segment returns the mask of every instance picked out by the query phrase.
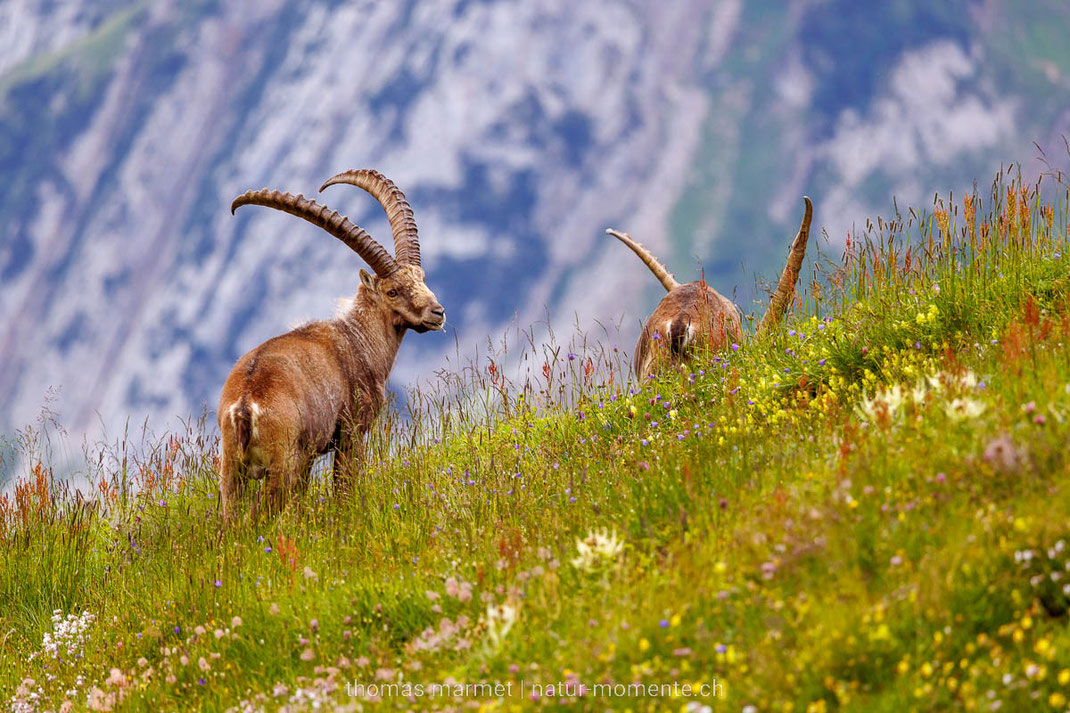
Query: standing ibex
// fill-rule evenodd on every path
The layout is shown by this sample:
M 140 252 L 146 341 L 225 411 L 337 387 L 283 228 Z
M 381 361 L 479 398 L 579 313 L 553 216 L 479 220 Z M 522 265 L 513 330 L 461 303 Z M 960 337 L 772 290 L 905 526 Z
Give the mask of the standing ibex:
M 694 342 L 703 341 L 712 349 L 721 349 L 731 338 L 742 341 L 742 328 L 737 306 L 701 280 L 681 285 L 649 251 L 626 234 L 608 228 L 607 233 L 617 238 L 634 251 L 651 270 L 668 292 L 643 327 L 633 353 L 633 368 L 638 378 L 646 377 L 654 371 L 658 361 L 665 360 L 675 363 L 685 358 Z M 813 209 L 809 197 L 804 197 L 805 213 L 798 233 L 791 247 L 787 261 L 770 304 L 757 329 L 760 335 L 777 324 L 790 303 L 806 249 Z
M 217 411 L 222 438 L 220 489 L 224 520 L 230 518 L 236 496 L 247 479 L 265 479 L 254 517 L 262 505 L 272 512 L 278 511 L 291 491 L 306 486 L 314 457 L 333 450 L 336 483 L 358 462 L 363 448 L 363 437 L 384 403 L 386 383 L 402 339 L 409 328 L 419 332 L 444 329 L 445 312 L 424 281 L 417 230 L 411 209 L 402 192 L 390 180 L 373 170 L 352 170 L 331 178 L 321 188 L 344 182 L 363 188 L 379 201 L 387 213 L 394 238 L 396 260 L 367 233 L 340 214 L 298 195 L 265 189 L 245 193 L 233 201 L 232 213 L 240 206 L 254 204 L 282 210 L 321 227 L 355 251 L 376 273 L 360 270 L 360 285 L 349 309 L 333 320 L 312 322 L 266 342 L 244 355 L 236 364 L 224 386 Z

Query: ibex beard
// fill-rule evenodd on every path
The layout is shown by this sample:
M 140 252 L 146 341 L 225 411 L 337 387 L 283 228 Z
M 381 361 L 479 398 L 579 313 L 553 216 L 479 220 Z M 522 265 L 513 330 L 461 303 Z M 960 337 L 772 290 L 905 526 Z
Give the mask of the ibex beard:
M 349 307 L 335 319 L 310 323 L 262 344 L 240 358 L 223 387 L 217 414 L 221 435 L 220 497 L 224 520 L 230 520 L 245 483 L 252 478 L 265 481 L 250 517 L 279 512 L 291 494 L 306 489 L 314 458 L 333 451 L 335 483 L 341 486 L 362 460 L 364 436 L 385 403 L 387 379 L 406 331 L 422 332 L 445 329 L 445 311 L 425 283 L 415 225 L 409 205 L 395 184 L 372 170 L 341 173 L 323 186 L 346 182 L 366 189 L 384 205 L 394 233 L 396 260 L 366 233 L 341 215 L 302 197 L 268 190 L 251 191 L 236 199 L 231 209 L 251 203 L 276 208 L 313 222 L 341 240 L 368 262 L 375 274 L 360 269 L 360 285 Z

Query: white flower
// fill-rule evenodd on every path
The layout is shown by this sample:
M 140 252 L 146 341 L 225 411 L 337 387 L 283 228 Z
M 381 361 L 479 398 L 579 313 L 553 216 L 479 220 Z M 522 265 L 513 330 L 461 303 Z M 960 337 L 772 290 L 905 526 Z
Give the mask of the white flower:
M 979 417 L 985 410 L 985 404 L 979 401 L 966 398 L 957 398 L 948 403 L 945 408 L 948 417 L 953 421 L 960 421 Z
M 876 421 L 881 413 L 886 413 L 891 420 L 895 420 L 908 399 L 908 392 L 900 385 L 895 385 L 877 393 L 871 398 L 864 398 L 856 409 L 859 416 L 864 420 L 871 423 Z
M 570 561 L 574 566 L 584 571 L 591 571 L 602 562 L 615 561 L 623 550 L 624 543 L 618 539 L 615 532 L 611 533 L 604 528 L 600 531 L 589 531 L 587 538 L 576 541 L 578 556 Z
M 500 648 L 508 633 L 516 622 L 518 613 L 517 608 L 507 603 L 496 605 L 488 603 L 485 620 L 487 635 L 491 643 L 496 648 Z
M 94 615 L 83 611 L 82 615 L 69 614 L 65 619 L 61 610 L 55 610 L 51 618 L 53 625 L 52 632 L 46 632 L 42 639 L 42 650 L 53 658 L 59 658 L 64 655 L 68 657 L 77 657 L 81 652 L 87 636 L 86 632 L 95 620 Z

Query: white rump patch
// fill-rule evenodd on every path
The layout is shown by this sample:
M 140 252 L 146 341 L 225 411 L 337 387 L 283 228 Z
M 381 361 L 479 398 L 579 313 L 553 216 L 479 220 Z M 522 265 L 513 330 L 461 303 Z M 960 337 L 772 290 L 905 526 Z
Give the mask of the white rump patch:
M 693 325 L 690 322 L 687 327 L 686 335 L 684 339 L 684 343 L 683 346 L 685 349 L 690 346 L 694 338 L 695 332 Z
M 258 429 L 258 424 L 261 412 L 260 406 L 255 402 L 250 402 L 249 405 L 251 415 L 250 420 L 250 432 L 251 440 L 258 441 L 259 436 Z

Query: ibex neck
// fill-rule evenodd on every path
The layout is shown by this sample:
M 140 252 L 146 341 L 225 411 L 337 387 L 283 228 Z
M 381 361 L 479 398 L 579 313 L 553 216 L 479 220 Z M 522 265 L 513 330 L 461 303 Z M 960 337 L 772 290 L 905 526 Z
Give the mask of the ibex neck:
M 395 325 L 392 313 L 383 311 L 363 286 L 358 291 L 349 310 L 342 318 L 347 338 L 350 343 L 350 352 L 360 367 L 359 371 L 366 374 L 381 388 L 386 382 L 394 362 L 406 329 Z

